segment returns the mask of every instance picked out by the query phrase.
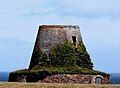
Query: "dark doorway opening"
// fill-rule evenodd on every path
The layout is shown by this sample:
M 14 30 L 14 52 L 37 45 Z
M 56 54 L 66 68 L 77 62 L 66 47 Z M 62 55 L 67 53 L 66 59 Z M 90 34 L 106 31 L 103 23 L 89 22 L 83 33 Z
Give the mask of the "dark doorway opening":
M 95 82 L 97 84 L 102 84 L 102 78 L 100 77 L 96 77 Z
M 76 45 L 76 36 L 72 36 L 73 44 Z

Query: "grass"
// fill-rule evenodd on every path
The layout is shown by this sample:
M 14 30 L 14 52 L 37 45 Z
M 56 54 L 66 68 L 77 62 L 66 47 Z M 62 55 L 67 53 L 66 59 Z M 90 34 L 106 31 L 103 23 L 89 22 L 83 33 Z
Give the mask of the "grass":
M 0 88 L 120 88 L 120 85 L 114 85 L 108 84 L 104 85 L 90 84 L 75 84 L 61 83 L 21 83 L 17 82 L 13 83 L 7 82 L 8 83 L 4 82 L 3 83 L 1 82 L 0 84 Z
M 36 75 L 43 72 L 46 72 L 50 74 L 59 74 L 57 73 L 62 74 L 85 74 L 98 75 L 98 74 L 101 75 L 99 74 L 104 75 L 108 75 L 106 73 L 95 70 L 84 68 L 82 68 L 78 66 L 67 67 L 69 66 L 61 67 L 42 67 L 38 65 L 39 66 L 37 66 L 31 70 L 25 69 L 16 71 L 11 73 L 11 74 L 15 75 L 13 74 L 36 74 Z

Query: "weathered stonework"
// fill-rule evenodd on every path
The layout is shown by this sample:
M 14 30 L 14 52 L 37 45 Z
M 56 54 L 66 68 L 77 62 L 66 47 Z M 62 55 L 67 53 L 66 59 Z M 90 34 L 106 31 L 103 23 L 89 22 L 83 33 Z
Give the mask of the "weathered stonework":
M 81 42 L 82 42 L 82 38 L 80 32 L 79 26 L 71 26 L 57 25 L 52 25 L 54 26 L 50 25 L 42 25 L 44 26 L 40 26 L 39 29 L 36 42 L 35 45 L 35 47 L 39 47 L 42 51 L 44 53 L 48 54 L 48 53 L 50 50 L 54 45 L 62 43 L 67 40 L 73 42 L 72 40 L 72 36 L 75 36 L 76 38 L 76 42 L 77 44 Z
M 56 75 L 49 76 L 44 79 L 45 80 L 40 80 L 40 82 L 53 83 L 73 83 L 88 84 L 92 84 L 90 83 L 95 84 L 96 84 L 96 78 L 101 78 L 101 82 L 99 83 L 104 84 L 108 84 L 109 82 L 109 75 L 98 75 L 84 74 L 54 74 Z
M 48 76 L 42 80 L 39 78 L 37 78 L 37 79 L 28 75 L 18 75 L 20 74 L 17 75 L 13 77 L 11 77 L 11 79 L 14 78 L 13 80 L 8 80 L 11 82 L 17 82 L 15 81 L 20 82 L 36 82 L 51 83 L 73 83 L 88 84 L 108 84 L 109 82 L 109 75 L 108 74 L 104 75 L 98 75 L 84 74 L 55 74 Z M 97 80 L 95 79 L 100 78 L 99 82 L 97 82 Z M 30 79 L 32 80 L 29 80 Z

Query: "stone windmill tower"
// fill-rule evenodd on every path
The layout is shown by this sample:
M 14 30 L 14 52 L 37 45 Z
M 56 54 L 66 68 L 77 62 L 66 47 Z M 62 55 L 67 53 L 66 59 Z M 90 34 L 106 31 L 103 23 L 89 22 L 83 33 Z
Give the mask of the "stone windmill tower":
M 79 26 L 75 25 L 76 26 L 66 25 L 41 25 L 43 26 L 39 26 L 39 28 L 35 44 L 31 60 L 29 68 L 32 68 L 32 62 L 33 64 L 35 57 L 34 59 L 35 54 L 33 53 L 37 50 L 40 50 L 47 55 L 48 55 L 50 50 L 54 45 L 64 43 L 65 41 L 69 41 L 74 43 L 74 45 L 77 45 L 82 42 L 82 37 L 81 35 Z
M 41 25 L 43 26 L 39 26 L 39 28 L 35 44 L 29 67 L 28 69 L 19 70 L 14 72 L 11 72 L 9 76 L 9 82 L 26 82 L 24 81 L 31 82 L 38 82 L 57 83 L 88 83 L 105 84 L 109 83 L 109 79 L 110 75 L 103 72 L 98 71 L 93 69 L 93 63 L 92 63 L 89 55 L 82 41 L 82 39 L 79 26 L 63 25 Z M 51 51 L 52 53 L 52 55 L 51 56 Z M 53 53 L 52 50 L 54 51 Z M 67 40 L 67 44 L 66 42 Z

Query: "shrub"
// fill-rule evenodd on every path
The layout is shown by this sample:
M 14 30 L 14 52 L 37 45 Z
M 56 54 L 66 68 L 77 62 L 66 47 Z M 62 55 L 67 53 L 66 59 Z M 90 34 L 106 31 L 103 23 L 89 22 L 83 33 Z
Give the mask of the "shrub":
M 49 54 L 49 58 L 52 66 L 58 67 L 61 66 L 79 66 L 85 68 L 92 69 L 93 67 L 93 63 L 92 63 L 89 55 L 86 50 L 85 45 L 84 47 L 83 43 L 78 44 L 80 45 L 74 46 L 74 44 L 68 41 L 67 41 L 63 44 L 61 44 L 57 45 L 51 49 L 50 53 Z
M 75 49 L 74 45 L 70 42 L 67 41 L 63 44 L 61 44 L 57 45 L 50 50 L 49 57 L 51 64 L 51 65 L 56 67 L 63 66 L 73 66 L 76 64 L 74 63 L 76 60 Z
M 85 47 L 83 43 L 80 43 L 80 44 L 76 46 L 72 43 L 70 41 L 66 41 L 62 44 L 58 44 L 53 47 L 52 48 L 49 53 L 49 58 L 47 58 L 47 55 L 43 53 L 40 49 L 35 49 L 35 51 L 33 53 L 31 61 L 30 66 L 31 69 L 37 65 L 41 66 L 42 67 L 51 67 L 49 66 L 56 67 L 61 67 L 68 66 L 72 67 L 73 66 L 77 66 L 89 69 L 92 69 L 93 67 L 93 63 L 91 61 L 89 54 L 87 52 Z

